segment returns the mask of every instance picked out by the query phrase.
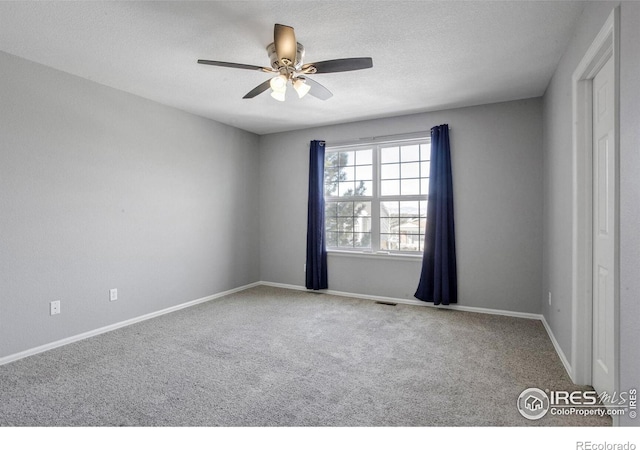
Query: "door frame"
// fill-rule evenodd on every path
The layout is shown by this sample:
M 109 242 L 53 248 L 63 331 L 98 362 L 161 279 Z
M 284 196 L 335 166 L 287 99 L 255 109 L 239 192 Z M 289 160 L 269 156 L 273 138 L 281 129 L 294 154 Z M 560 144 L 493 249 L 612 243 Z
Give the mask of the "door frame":
M 574 72 L 572 78 L 573 136 L 572 161 L 573 165 L 572 182 L 573 197 L 572 212 L 572 317 L 571 378 L 574 383 L 584 385 L 592 384 L 592 323 L 593 319 L 592 308 L 593 302 L 592 281 L 593 251 L 592 218 L 593 192 L 592 156 L 593 148 L 592 111 L 593 104 L 592 93 L 592 80 L 609 59 L 613 57 L 614 71 L 614 131 L 616 163 L 615 168 L 615 204 L 614 225 L 616 232 L 614 266 L 615 275 L 614 284 L 614 367 L 615 391 L 619 390 L 619 156 L 619 36 L 620 10 L 617 6 L 611 13 Z

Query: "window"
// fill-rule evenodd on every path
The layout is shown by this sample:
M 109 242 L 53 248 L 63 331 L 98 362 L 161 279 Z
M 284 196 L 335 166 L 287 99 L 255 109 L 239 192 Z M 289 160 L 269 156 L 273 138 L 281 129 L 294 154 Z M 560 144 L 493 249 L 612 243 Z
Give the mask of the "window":
M 430 142 L 428 138 L 423 138 L 370 145 L 327 147 L 325 155 L 325 224 L 328 249 L 357 251 L 401 253 L 418 253 L 423 252 L 430 164 Z

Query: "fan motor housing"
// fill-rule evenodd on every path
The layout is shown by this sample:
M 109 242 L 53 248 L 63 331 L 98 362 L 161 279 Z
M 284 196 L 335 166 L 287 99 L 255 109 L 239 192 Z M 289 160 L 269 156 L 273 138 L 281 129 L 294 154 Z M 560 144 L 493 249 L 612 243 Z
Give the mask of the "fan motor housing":
M 267 50 L 269 58 L 270 58 L 271 66 L 274 70 L 279 70 L 288 65 L 286 64 L 282 64 L 277 55 L 275 47 L 275 43 L 272 43 L 267 46 Z M 301 43 L 297 42 L 296 56 L 296 60 L 287 66 L 292 67 L 297 71 L 301 69 L 305 52 L 304 47 Z

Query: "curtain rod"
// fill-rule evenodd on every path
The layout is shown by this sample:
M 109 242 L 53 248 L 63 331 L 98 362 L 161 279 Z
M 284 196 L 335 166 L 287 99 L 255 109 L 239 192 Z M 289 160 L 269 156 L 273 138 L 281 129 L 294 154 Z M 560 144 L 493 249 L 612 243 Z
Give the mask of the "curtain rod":
M 397 134 L 377 136 L 365 137 L 342 141 L 329 141 L 324 144 L 328 147 L 333 147 L 356 146 L 371 143 L 391 141 L 401 139 L 399 140 L 407 139 L 405 140 L 417 139 L 426 137 L 430 137 L 430 129 L 425 131 L 420 131 L 408 133 Z M 447 128 L 450 130 L 453 128 L 449 127 Z

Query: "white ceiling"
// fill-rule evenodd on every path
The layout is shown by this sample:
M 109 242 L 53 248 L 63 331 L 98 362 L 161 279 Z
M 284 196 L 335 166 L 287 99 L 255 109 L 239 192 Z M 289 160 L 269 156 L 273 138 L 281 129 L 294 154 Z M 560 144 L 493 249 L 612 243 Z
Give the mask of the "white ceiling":
M 0 50 L 164 104 L 260 134 L 329 124 L 542 96 L 584 5 L 575 1 L 413 1 L 283 1 L 137 2 L 0 2 Z M 266 93 L 247 101 L 241 97 L 270 76 L 262 72 L 198 65 L 196 59 L 210 59 L 264 66 L 270 66 L 265 47 L 272 41 L 275 22 L 294 26 L 297 39 L 306 47 L 305 62 L 349 57 L 372 56 L 374 68 L 346 73 L 321 74 L 311 77 L 332 91 L 335 96 L 324 102 L 308 95 L 300 100 L 291 89 L 284 104 L 276 101 Z

